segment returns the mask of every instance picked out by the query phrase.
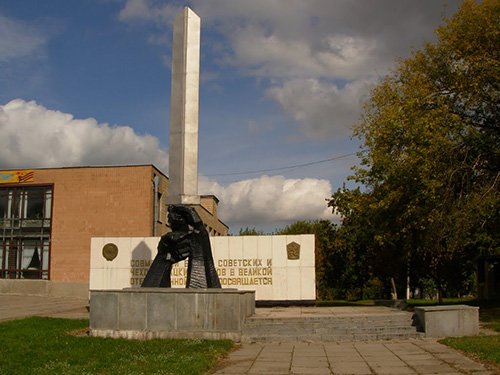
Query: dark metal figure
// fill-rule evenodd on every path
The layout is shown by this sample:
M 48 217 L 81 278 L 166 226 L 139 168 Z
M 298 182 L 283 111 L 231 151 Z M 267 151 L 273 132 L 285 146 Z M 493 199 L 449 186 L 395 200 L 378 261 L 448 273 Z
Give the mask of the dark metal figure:
M 192 207 L 181 205 L 173 205 L 168 208 L 169 213 L 168 218 L 172 232 L 168 233 L 161 237 L 158 247 L 158 253 L 153 262 L 141 286 L 142 287 L 171 287 L 171 283 L 170 276 L 172 264 L 176 263 L 189 257 L 186 288 L 222 288 L 214 265 L 211 249 L 209 237 L 200 217 Z

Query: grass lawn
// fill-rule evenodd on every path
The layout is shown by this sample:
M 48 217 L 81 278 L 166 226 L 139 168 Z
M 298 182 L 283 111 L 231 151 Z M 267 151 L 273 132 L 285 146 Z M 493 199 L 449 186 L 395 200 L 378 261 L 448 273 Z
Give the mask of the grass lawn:
M 463 352 L 474 359 L 478 359 L 487 364 L 491 368 L 496 370 L 499 375 L 500 373 L 500 335 L 496 335 L 494 336 L 474 336 L 455 338 L 446 338 L 440 341 L 440 342 Z
M 89 324 L 88 320 L 72 320 L 35 317 L 0 323 L 0 375 L 35 374 L 39 375 L 106 374 L 134 375 L 143 374 L 187 374 L 191 375 L 204 374 L 213 369 L 216 360 L 227 353 L 234 346 L 230 340 L 213 341 L 209 340 L 179 340 L 160 339 L 147 341 L 101 338 L 75 335 L 75 333 L 86 331 Z

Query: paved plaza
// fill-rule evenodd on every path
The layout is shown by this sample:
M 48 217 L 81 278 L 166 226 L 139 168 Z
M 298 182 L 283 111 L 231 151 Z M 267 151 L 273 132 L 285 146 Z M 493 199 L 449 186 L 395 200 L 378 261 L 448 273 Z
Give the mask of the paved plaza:
M 383 375 L 429 374 L 448 375 L 462 375 L 466 374 L 483 375 L 495 374 L 486 370 L 483 365 L 472 360 L 445 345 L 439 344 L 437 339 L 431 338 L 418 339 L 345 342 L 302 342 L 242 344 L 221 363 L 214 374 L 239 375 L 243 374 L 256 375 L 298 375 L 303 374 L 366 375 L 370 374 Z M 87 310 L 88 300 L 73 299 L 0 295 L 0 321 L 24 318 L 30 316 L 47 316 L 65 318 L 90 318 Z M 302 309 L 281 309 L 284 316 L 289 316 L 298 311 L 302 314 L 348 314 L 347 308 L 326 308 L 309 308 L 315 310 L 306 310 Z M 262 315 L 277 314 L 278 310 L 262 309 Z M 351 314 L 358 314 L 362 311 L 357 308 L 352 308 Z
M 290 374 L 299 375 L 325 374 L 344 375 L 366 375 L 370 374 L 387 375 L 425 374 L 456 375 L 470 374 L 479 375 L 495 374 L 486 370 L 483 365 L 473 361 L 465 356 L 446 346 L 438 343 L 436 339 L 425 338 L 421 339 L 334 343 L 308 343 L 302 342 L 288 343 L 244 344 L 238 350 L 234 351 L 215 373 L 229 375 L 243 374 L 260 375 L 286 375 Z
M 0 322 L 9 320 L 26 318 L 32 316 L 47 316 L 63 318 L 84 319 L 89 319 L 89 314 L 87 308 L 88 304 L 88 300 L 83 299 L 59 298 L 53 298 L 37 296 L 28 296 L 4 295 L 0 294 Z

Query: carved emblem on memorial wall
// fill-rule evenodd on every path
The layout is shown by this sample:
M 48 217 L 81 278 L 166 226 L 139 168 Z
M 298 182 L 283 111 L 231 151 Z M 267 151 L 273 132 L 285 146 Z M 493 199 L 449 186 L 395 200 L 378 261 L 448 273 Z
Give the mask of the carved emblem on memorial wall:
M 299 244 L 295 242 L 292 242 L 287 245 L 287 254 L 288 260 L 296 260 L 300 259 L 300 246 Z
M 107 261 L 111 261 L 115 259 L 117 257 L 118 253 L 118 248 L 115 244 L 111 243 L 107 243 L 109 244 L 104 245 L 102 251 L 103 256 Z

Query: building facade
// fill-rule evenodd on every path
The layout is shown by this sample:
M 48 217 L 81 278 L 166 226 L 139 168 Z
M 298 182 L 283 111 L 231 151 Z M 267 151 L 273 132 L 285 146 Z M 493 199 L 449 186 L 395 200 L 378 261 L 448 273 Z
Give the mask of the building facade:
M 29 280 L 46 281 L 42 284 L 30 283 L 42 291 L 33 291 L 34 294 L 46 294 L 43 290 L 52 289 L 47 283 L 65 283 L 69 286 L 76 286 L 78 290 L 88 290 L 90 263 L 90 238 L 95 237 L 121 237 L 160 236 L 169 231 L 166 220 L 167 210 L 165 199 L 168 194 L 168 178 L 151 164 L 138 166 L 49 168 L 45 169 L 0 171 L 0 293 L 19 292 L 27 288 L 29 283 L 18 283 L 14 281 Z M 200 205 L 195 207 L 211 235 L 227 235 L 228 228 L 217 217 L 217 199 L 213 196 L 202 196 Z

